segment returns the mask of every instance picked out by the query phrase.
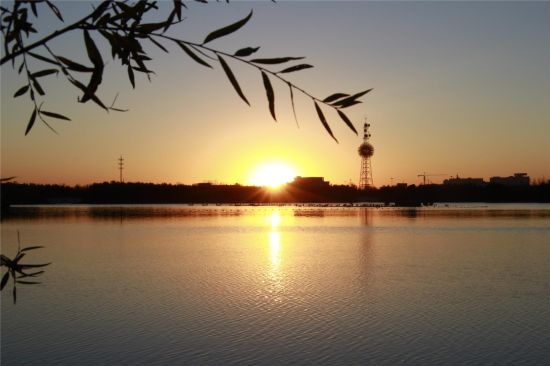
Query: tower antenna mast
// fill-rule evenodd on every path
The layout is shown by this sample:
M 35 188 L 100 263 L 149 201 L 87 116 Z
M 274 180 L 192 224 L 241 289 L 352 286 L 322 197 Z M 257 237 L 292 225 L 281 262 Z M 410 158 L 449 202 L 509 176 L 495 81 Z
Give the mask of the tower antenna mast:
M 120 158 L 118 160 L 119 171 L 120 175 L 119 180 L 120 178 L 120 183 L 123 183 L 123 174 L 122 174 L 124 166 L 124 159 L 121 155 Z

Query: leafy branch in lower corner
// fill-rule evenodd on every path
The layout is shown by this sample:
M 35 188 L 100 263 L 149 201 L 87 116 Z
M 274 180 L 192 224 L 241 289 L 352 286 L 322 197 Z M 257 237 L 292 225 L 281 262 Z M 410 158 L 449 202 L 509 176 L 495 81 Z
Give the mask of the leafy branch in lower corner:
M 29 251 L 44 248 L 41 246 L 30 246 L 22 248 L 21 249 L 19 231 L 17 234 L 18 240 L 18 250 L 14 258 L 11 259 L 4 255 L 0 255 L 0 267 L 6 266 L 7 270 L 2 277 L 0 287 L 0 291 L 3 291 L 11 276 L 13 283 L 12 295 L 14 304 L 16 303 L 17 295 L 17 284 L 26 285 L 41 284 L 33 279 L 44 273 L 44 270 L 34 271 L 38 268 L 41 268 L 47 266 L 52 263 L 34 264 L 21 264 L 20 261 Z
M 0 24 L 4 42 L 4 55 L 0 60 L 0 65 L 10 61 L 19 74 L 25 71 L 26 83 L 14 93 L 15 98 L 28 94 L 34 106 L 30 119 L 27 124 L 26 134 L 32 129 L 37 118 L 50 127 L 44 117 L 70 121 L 68 117 L 58 113 L 43 110 L 38 98 L 47 95 L 39 80 L 48 76 L 61 74 L 82 94 L 77 100 L 82 103 L 92 101 L 107 111 L 126 111 L 114 107 L 114 103 L 108 108 L 98 95 L 103 78 L 105 63 L 94 38 L 101 37 L 110 47 L 112 59 L 118 59 L 126 69 L 132 89 L 136 87 L 136 74 L 143 74 L 149 79 L 155 73 L 149 66 L 152 59 L 144 46 L 147 42 L 169 54 L 166 42 L 173 43 L 195 62 L 210 68 L 212 62 L 219 63 L 236 92 L 245 103 L 250 104 L 229 64 L 229 60 L 239 61 L 258 70 L 261 76 L 266 93 L 270 113 L 276 121 L 275 94 L 272 83 L 275 79 L 283 82 L 289 89 L 293 114 L 297 124 L 294 96 L 296 91 L 310 98 L 321 123 L 329 135 L 337 141 L 322 110 L 323 106 L 336 111 L 341 120 L 357 135 L 357 131 L 343 110 L 359 103 L 361 98 L 372 89 L 353 94 L 343 93 L 334 93 L 322 99 L 315 96 L 285 78 L 289 74 L 314 67 L 302 61 L 305 57 L 253 57 L 261 47 L 243 47 L 234 52 L 225 52 L 206 45 L 211 42 L 237 31 L 251 19 L 253 11 L 238 21 L 211 32 L 205 37 L 202 43 L 192 42 L 166 34 L 176 25 L 184 21 L 183 12 L 188 6 L 181 0 L 173 0 L 170 9 L 163 21 L 152 23 L 146 21 L 156 12 L 162 12 L 157 1 L 148 0 L 130 1 L 104 0 L 81 19 L 31 43 L 27 42 L 29 35 L 38 32 L 30 19 L 33 15 L 35 21 L 38 16 L 38 5 L 45 5 L 60 21 L 65 22 L 61 12 L 50 0 L 15 1 L 11 9 L 0 6 L 2 16 Z M 86 57 L 89 61 L 88 65 L 81 64 L 59 54 L 49 46 L 50 41 L 72 31 L 82 32 Z M 43 70 L 31 71 L 26 57 L 48 65 Z M 206 4 L 207 0 L 194 0 Z M 16 67 L 17 59 L 21 63 Z M 86 75 L 88 80 L 82 80 Z

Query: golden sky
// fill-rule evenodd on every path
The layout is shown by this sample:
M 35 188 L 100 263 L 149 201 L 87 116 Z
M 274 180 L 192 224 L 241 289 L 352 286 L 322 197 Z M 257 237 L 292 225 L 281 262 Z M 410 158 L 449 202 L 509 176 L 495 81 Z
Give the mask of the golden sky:
M 321 99 L 335 92 L 353 93 L 374 87 L 361 104 L 346 110 L 360 132 L 365 116 L 369 119 L 375 153 L 372 159 L 375 186 L 399 182 L 420 183 L 420 173 L 443 174 L 432 179 L 438 183 L 448 176 L 477 177 L 506 176 L 525 171 L 533 178 L 550 176 L 550 2 L 302 2 L 249 2 L 193 4 L 187 12 L 187 19 L 171 35 L 200 43 L 210 31 L 240 19 L 254 9 L 252 20 L 236 34 L 213 41 L 211 46 L 229 52 L 248 46 L 260 46 L 259 57 L 304 56 L 314 68 L 287 75 L 289 79 Z M 251 106 L 244 105 L 217 64 L 213 71 L 197 64 L 173 46 L 169 55 L 151 47 L 155 74 L 151 83 L 139 76 L 135 90 L 101 38 L 93 34 L 108 64 L 99 95 L 110 102 L 118 93 L 117 106 L 130 109 L 127 113 L 108 113 L 91 104 L 76 103 L 78 93 L 61 78 L 52 77 L 43 83 L 48 92 L 45 107 L 72 117 L 72 122 L 54 121 L 58 136 L 38 123 L 27 137 L 23 134 L 32 109 L 29 99 L 11 97 L 24 82 L 7 63 L 1 70 L 1 176 L 17 176 L 20 182 L 83 184 L 118 179 L 117 160 L 121 154 L 127 163 L 124 172 L 126 181 L 189 183 L 208 181 L 249 184 L 256 169 L 268 163 L 286 164 L 303 176 L 322 176 L 333 183 L 345 184 L 359 180 L 360 159 L 356 152 L 362 138 L 352 133 L 330 109 L 323 109 L 339 142 L 335 143 L 323 129 L 310 99 L 296 94 L 299 128 L 293 119 L 287 87 L 273 80 L 278 123 L 270 115 L 260 73 L 245 65 L 229 62 Z M 58 53 L 79 59 L 78 50 L 83 50 L 81 33 L 51 45 Z M 69 21 L 80 16 L 90 5 L 76 1 L 59 5 Z M 55 24 L 46 14 L 43 23 Z

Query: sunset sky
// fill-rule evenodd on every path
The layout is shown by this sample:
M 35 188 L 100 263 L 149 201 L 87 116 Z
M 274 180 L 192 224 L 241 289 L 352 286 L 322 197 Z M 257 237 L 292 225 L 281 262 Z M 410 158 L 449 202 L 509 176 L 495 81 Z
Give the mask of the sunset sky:
M 450 175 L 473 177 L 509 176 L 516 172 L 526 172 L 533 178 L 550 178 L 550 2 L 430 2 L 242 1 L 229 3 L 190 4 L 185 21 L 173 29 L 171 35 L 200 43 L 209 32 L 245 17 L 252 8 L 255 14 L 246 26 L 234 34 L 211 42 L 211 47 L 230 52 L 248 46 L 262 46 L 257 57 L 302 56 L 316 67 L 287 75 L 290 80 L 321 99 L 335 92 L 353 93 L 374 87 L 363 99 L 364 103 L 346 109 L 359 131 L 366 116 L 370 123 L 375 152 L 372 161 L 375 186 L 398 182 L 421 183 L 420 173 L 442 174 L 431 179 L 437 184 Z M 259 167 L 272 162 L 292 167 L 301 176 L 321 176 L 335 184 L 358 183 L 360 159 L 356 152 L 362 137 L 354 135 L 329 108 L 324 111 L 340 143 L 336 144 L 324 130 L 309 99 L 296 94 L 299 128 L 294 121 L 287 86 L 273 81 L 278 122 L 271 118 L 259 71 L 240 63 L 229 62 L 252 106 L 244 105 L 217 63 L 213 71 L 194 62 L 172 44 L 168 55 L 151 45 L 155 75 L 150 83 L 140 75 L 134 91 L 117 59 L 113 61 L 104 39 L 93 34 L 108 66 L 98 95 L 110 102 L 118 92 L 117 107 L 130 109 L 125 113 L 107 113 L 91 103 L 76 103 L 78 92 L 60 76 L 42 80 L 47 92 L 44 109 L 71 116 L 72 122 L 52 121 L 58 136 L 38 122 L 28 136 L 23 136 L 32 108 L 28 97 L 12 98 L 14 92 L 26 82 L 6 63 L 1 70 L 1 177 L 16 176 L 19 182 L 85 184 L 118 179 L 117 160 L 121 154 L 126 162 L 125 181 L 192 183 L 207 181 L 248 184 Z M 81 32 L 51 44 L 56 53 L 89 63 L 76 52 L 84 50 Z M 81 17 L 91 6 L 83 2 L 67 2 L 59 4 L 68 22 Z M 44 8 L 38 28 L 52 24 L 62 27 Z

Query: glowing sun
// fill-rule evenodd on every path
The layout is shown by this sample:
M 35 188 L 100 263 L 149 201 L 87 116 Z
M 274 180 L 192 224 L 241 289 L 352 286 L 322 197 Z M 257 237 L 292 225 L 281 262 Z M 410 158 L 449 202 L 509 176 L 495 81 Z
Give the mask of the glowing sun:
M 260 186 L 267 186 L 273 188 L 277 188 L 284 184 L 289 182 L 293 180 L 297 174 L 296 173 L 295 169 L 288 165 L 283 163 L 268 163 L 260 166 L 254 171 L 251 177 L 250 181 L 253 185 Z

